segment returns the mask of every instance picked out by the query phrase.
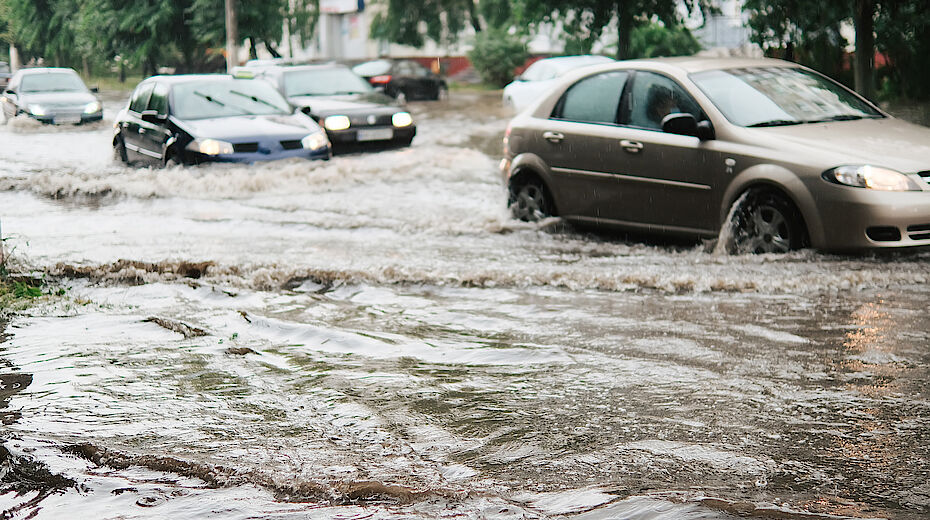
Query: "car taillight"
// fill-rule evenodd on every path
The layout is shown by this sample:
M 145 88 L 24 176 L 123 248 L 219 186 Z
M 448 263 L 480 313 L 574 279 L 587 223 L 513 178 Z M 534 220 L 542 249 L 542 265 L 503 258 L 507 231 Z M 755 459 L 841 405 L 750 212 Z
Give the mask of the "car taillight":
M 375 76 L 370 79 L 370 83 L 375 84 L 386 84 L 390 82 L 391 80 L 391 76 L 389 75 L 378 75 L 380 76 Z

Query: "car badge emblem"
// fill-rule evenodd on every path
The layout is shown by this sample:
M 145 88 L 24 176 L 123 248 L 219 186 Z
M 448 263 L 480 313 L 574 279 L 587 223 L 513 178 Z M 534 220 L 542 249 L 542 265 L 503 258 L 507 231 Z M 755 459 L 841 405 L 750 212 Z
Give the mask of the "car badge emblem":
M 376 116 L 372 115 L 369 115 L 367 119 L 367 121 L 369 125 L 373 125 L 375 124 L 377 119 Z

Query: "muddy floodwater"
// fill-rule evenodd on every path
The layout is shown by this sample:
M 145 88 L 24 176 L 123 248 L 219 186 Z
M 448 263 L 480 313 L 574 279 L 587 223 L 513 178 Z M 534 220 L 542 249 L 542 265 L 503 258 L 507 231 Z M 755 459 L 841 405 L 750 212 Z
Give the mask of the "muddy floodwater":
M 531 225 L 511 220 L 497 164 L 506 121 L 497 92 L 454 92 L 447 102 L 410 104 L 420 127 L 412 148 L 339 156 L 324 162 L 291 161 L 160 169 L 126 167 L 112 161 L 110 124 L 50 128 L 19 118 L 0 128 L 0 226 L 11 271 L 47 280 L 49 296 L 0 324 L 0 509 L 4 518 L 522 519 L 569 518 L 582 520 L 928 518 L 930 508 L 930 252 L 840 257 L 807 250 L 784 255 L 720 256 L 710 244 L 668 243 L 582 232 L 553 219 Z M 114 96 L 104 107 L 111 118 L 122 101 Z

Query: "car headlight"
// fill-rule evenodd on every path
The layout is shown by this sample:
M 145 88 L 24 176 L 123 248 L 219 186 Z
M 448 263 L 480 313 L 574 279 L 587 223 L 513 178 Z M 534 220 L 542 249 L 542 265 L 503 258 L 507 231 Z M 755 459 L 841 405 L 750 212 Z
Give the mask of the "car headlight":
M 102 106 L 99 101 L 95 101 L 85 105 L 84 110 L 84 114 L 91 114 L 96 113 L 102 110 Z
M 231 143 L 224 141 L 212 139 L 207 139 L 199 140 L 199 139 L 191 142 L 187 147 L 187 149 L 207 155 L 212 155 L 231 154 L 235 151 Z
M 44 107 L 40 105 L 29 105 L 29 111 L 32 115 L 37 116 L 45 116 L 47 113 Z
M 329 143 L 324 132 L 316 132 L 305 137 L 300 141 L 304 149 L 317 150 L 327 147 Z
M 351 123 L 349 117 L 342 115 L 332 115 L 334 116 L 329 116 L 324 119 L 324 127 L 329 130 L 333 131 L 337 131 L 344 130 L 349 128 Z
M 920 186 L 912 179 L 906 175 L 897 171 L 885 168 L 868 165 L 847 165 L 833 168 L 823 172 L 822 177 L 827 181 L 848 186 L 885 191 L 921 191 Z
M 392 115 L 392 123 L 394 127 L 403 127 L 411 125 L 413 122 L 412 116 L 407 112 L 399 112 Z

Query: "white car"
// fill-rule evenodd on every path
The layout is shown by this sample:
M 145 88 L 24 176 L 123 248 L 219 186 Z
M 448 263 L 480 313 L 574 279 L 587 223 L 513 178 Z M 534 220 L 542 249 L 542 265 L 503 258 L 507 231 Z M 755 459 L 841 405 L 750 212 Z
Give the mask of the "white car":
M 505 105 L 519 111 L 544 94 L 559 81 L 557 79 L 569 71 L 582 67 L 613 62 L 614 60 L 608 57 L 593 55 L 580 55 L 549 58 L 536 61 L 511 83 L 506 86 L 503 91 L 503 101 Z

